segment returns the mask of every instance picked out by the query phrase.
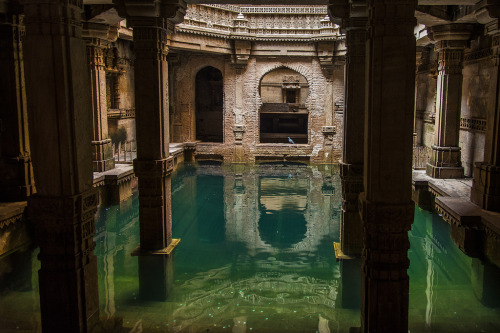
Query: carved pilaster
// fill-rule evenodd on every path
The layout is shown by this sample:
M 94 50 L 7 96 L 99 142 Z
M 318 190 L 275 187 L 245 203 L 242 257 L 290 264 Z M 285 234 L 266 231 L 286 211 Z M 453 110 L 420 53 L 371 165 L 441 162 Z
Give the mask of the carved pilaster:
M 27 96 L 33 164 L 38 194 L 29 201 L 32 222 L 35 227 L 35 238 L 40 248 L 41 267 L 39 275 L 42 330 L 48 332 L 89 332 L 99 318 L 97 275 L 97 264 L 93 252 L 94 216 L 98 198 L 97 193 L 92 190 L 91 123 L 91 101 L 85 42 L 82 38 L 82 27 L 81 18 L 83 10 L 81 1 L 54 0 L 45 2 L 34 0 L 24 0 L 26 31 L 24 42 Z
M 105 52 L 110 46 L 110 42 L 116 39 L 113 29 L 106 25 L 99 24 L 85 23 L 83 32 L 82 33 L 86 42 L 88 66 L 90 81 L 90 89 L 92 98 L 93 122 L 92 152 L 93 172 L 103 172 L 114 168 L 114 160 L 111 141 L 108 135 L 108 120 L 107 106 L 105 60 Z
M 24 201 L 35 191 L 28 133 L 28 124 L 26 94 L 25 88 L 23 44 L 22 39 L 25 33 L 24 16 L 19 14 L 16 8 L 11 8 L 14 4 L 8 1 L 5 5 L 11 11 L 7 13 L 0 13 L 0 73 L 2 73 L 2 80 L 0 80 L 0 103 L 2 110 L 0 117 L 1 128 L 0 141 L 1 146 L 0 161 L 0 200 L 7 201 Z
M 461 109 L 462 75 L 464 52 L 474 28 L 473 24 L 450 24 L 431 27 L 429 31 L 430 38 L 436 42 L 435 49 L 438 53 L 438 78 L 436 100 L 435 140 L 432 149 L 431 157 L 426 171 L 429 176 L 436 178 L 459 178 L 464 176 L 464 170 L 461 164 L 461 156 L 459 144 L 460 114 Z

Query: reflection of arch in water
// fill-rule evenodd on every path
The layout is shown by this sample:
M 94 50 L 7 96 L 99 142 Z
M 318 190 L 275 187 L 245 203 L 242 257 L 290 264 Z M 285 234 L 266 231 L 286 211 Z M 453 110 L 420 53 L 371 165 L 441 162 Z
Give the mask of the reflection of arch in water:
M 340 210 L 341 201 L 340 192 L 335 190 L 333 194 L 327 193 L 322 193 L 322 186 L 329 175 L 320 173 L 317 166 L 303 166 L 305 167 L 260 164 L 259 166 L 245 171 L 240 181 L 245 191 L 230 191 L 226 192 L 225 206 L 226 210 L 226 240 L 244 243 L 250 256 L 254 256 L 260 253 L 268 253 L 272 255 L 280 253 L 298 253 L 314 251 L 327 238 L 328 242 L 333 235 L 338 234 L 340 227 L 340 218 L 336 212 Z M 303 205 L 304 209 L 304 218 L 306 222 L 306 231 L 303 239 L 287 248 L 278 248 L 263 240 L 259 226 L 259 221 L 264 213 L 261 207 L 260 192 L 261 178 L 276 178 L 302 178 L 305 183 L 303 193 L 307 200 L 307 205 Z M 225 179 L 230 183 L 225 186 L 230 189 L 236 188 L 236 181 L 230 177 Z M 340 180 L 336 171 L 334 181 L 335 187 L 340 187 Z M 311 201 L 313 197 L 317 199 Z
M 211 66 L 207 66 L 199 71 L 196 76 L 195 92 L 196 118 L 196 139 L 208 142 L 223 142 L 223 77 L 221 71 Z
M 293 179 L 285 177 L 265 177 L 260 179 L 259 196 L 259 208 L 261 212 L 258 227 L 260 235 L 262 241 L 276 248 L 289 248 L 303 240 L 307 231 L 305 215 L 307 204 L 307 190 L 308 182 L 303 179 Z

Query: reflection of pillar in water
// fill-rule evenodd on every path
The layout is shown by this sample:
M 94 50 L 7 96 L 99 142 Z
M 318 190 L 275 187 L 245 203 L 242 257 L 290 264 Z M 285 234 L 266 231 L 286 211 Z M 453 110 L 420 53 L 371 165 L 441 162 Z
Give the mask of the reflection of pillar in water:
M 426 307 L 425 318 L 426 328 L 431 328 L 432 321 L 433 303 L 434 275 L 435 277 L 434 266 L 434 251 L 433 247 L 432 242 L 427 236 L 425 239 L 425 251 L 427 262 L 426 288 L 426 298 L 427 302 Z
M 360 309 L 361 293 L 361 268 L 362 260 L 358 258 L 359 259 L 340 259 L 340 272 L 341 276 L 339 292 L 339 296 L 340 306 L 345 309 Z
M 205 242 L 212 243 L 220 242 L 224 241 L 225 237 L 224 199 L 224 177 L 220 176 L 204 175 L 199 175 L 197 179 L 197 189 L 201 189 L 196 192 L 196 200 L 199 210 L 202 214 L 197 215 L 197 223 L 200 240 Z
M 103 262 L 105 293 L 104 292 L 105 301 L 104 312 L 108 318 L 113 317 L 116 311 L 115 304 L 114 279 L 114 261 L 115 251 L 114 251 L 116 244 L 116 233 L 112 232 L 108 232 L 105 237 L 104 248 Z
M 168 297 L 172 290 L 174 275 L 174 254 L 172 253 L 169 255 L 144 255 L 138 256 L 139 268 L 139 294 L 141 299 L 149 301 L 165 301 Z
M 500 280 L 500 268 L 488 262 L 476 258 L 472 258 L 472 268 L 471 281 L 473 290 L 475 295 L 482 304 L 489 307 L 496 307 L 500 306 L 500 287 L 498 283 Z

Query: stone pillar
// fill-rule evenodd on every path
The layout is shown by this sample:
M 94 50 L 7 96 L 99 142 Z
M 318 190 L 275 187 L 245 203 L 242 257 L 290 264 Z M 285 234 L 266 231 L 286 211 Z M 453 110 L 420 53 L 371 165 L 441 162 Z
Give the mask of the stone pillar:
M 362 223 L 358 208 L 358 196 L 363 190 L 364 133 L 365 107 L 365 72 L 367 28 L 367 10 L 366 1 L 343 1 L 335 1 L 336 5 L 330 7 L 331 14 L 342 18 L 342 25 L 346 32 L 346 39 L 347 49 L 345 71 L 345 100 L 343 126 L 343 150 L 342 161 L 340 167 L 342 194 L 341 237 L 340 242 L 342 252 L 347 255 L 360 256 L 362 247 Z
M 20 10 L 12 1 L 6 1 L 0 10 L 0 72 L 2 76 L 0 83 L 0 103 L 2 110 L 0 117 L 0 175 L 0 201 L 24 201 L 35 191 L 30 152 L 25 86 L 22 38 L 25 32 L 23 16 L 19 14 Z
M 115 163 L 112 148 L 111 140 L 108 135 L 107 103 L 106 90 L 106 78 L 104 58 L 104 49 L 108 48 L 110 39 L 116 39 L 116 34 L 110 34 L 110 26 L 99 24 L 86 23 L 84 27 L 84 35 L 87 46 L 87 51 L 88 67 L 90 78 L 90 86 L 92 107 L 93 123 L 92 152 L 93 172 L 103 172 L 114 168 Z
M 494 107 L 488 109 L 486 134 L 485 143 L 484 162 L 475 163 L 473 174 L 473 184 L 471 192 L 471 201 L 484 209 L 493 211 L 500 212 L 500 81 L 500 32 L 498 18 L 500 11 L 499 5 L 490 5 L 483 10 L 483 14 L 479 21 L 486 24 L 491 27 L 489 30 L 493 32 L 492 39 L 492 58 L 494 69 L 492 75 L 496 76 L 497 85 L 493 103 L 488 103 Z M 491 13 L 496 12 L 496 15 L 489 14 Z
M 30 197 L 28 205 L 32 222 L 35 227 L 35 242 L 40 248 L 41 268 L 39 272 L 40 302 L 43 332 L 88 332 L 99 319 L 99 304 L 97 280 L 97 263 L 94 253 L 95 243 L 93 239 L 95 231 L 94 217 L 98 201 L 98 194 L 92 187 L 91 130 L 91 109 L 85 43 L 82 38 L 81 16 L 83 3 L 64 0 L 39 1 L 35 0 L 24 0 L 26 31 L 24 47 L 28 109 L 34 175 L 37 185 L 37 194 Z
M 166 299 L 168 292 L 166 279 L 169 275 L 166 255 L 170 254 L 178 241 L 172 243 L 171 198 L 171 173 L 173 169 L 173 159 L 169 154 L 169 112 L 168 89 L 168 65 L 167 58 L 169 43 L 168 35 L 172 33 L 174 24 L 182 20 L 186 6 L 184 2 L 168 1 L 149 1 L 139 3 L 125 0 L 119 2 L 119 11 L 127 17 L 127 21 L 133 28 L 135 63 L 134 69 L 136 118 L 137 157 L 134 161 L 134 171 L 138 178 L 139 200 L 140 247 L 136 252 L 139 256 L 140 293 L 142 298 L 160 300 Z
M 361 193 L 359 207 L 363 222 L 363 233 L 361 315 L 362 332 L 408 332 L 408 302 L 409 282 L 407 271 L 409 264 L 407 252 L 410 246 L 408 236 L 414 216 L 414 205 L 411 198 L 412 166 L 412 145 L 415 69 L 415 38 L 413 33 L 416 21 L 414 14 L 417 0 L 390 1 L 386 0 L 370 0 L 368 4 L 369 8 L 369 28 L 366 46 L 367 55 L 366 66 L 366 95 L 364 167 L 364 193 Z
M 464 170 L 461 164 L 461 149 L 459 145 L 459 137 L 463 74 L 462 76 L 464 50 L 467 46 L 473 28 L 473 24 L 448 24 L 433 27 L 429 29 L 429 35 L 436 43 L 434 47 L 438 54 L 438 75 L 436 103 L 436 117 L 434 142 L 429 163 L 427 165 L 426 174 L 434 178 L 460 178 L 464 176 Z

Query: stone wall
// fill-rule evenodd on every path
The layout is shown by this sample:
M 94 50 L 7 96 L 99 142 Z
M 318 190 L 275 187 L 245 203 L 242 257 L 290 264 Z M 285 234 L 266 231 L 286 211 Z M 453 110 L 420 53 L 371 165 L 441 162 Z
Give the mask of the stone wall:
M 437 57 L 437 53 L 430 51 L 428 57 L 429 61 L 419 68 L 416 83 L 417 87 L 416 94 L 416 104 L 415 108 L 416 112 L 416 122 L 415 129 L 417 136 L 417 144 L 422 146 L 431 147 L 434 143 L 434 125 L 436 109 L 437 72 L 435 64 Z
M 489 112 L 494 112 L 495 107 L 496 83 L 497 79 L 496 72 L 493 67 L 493 61 L 490 59 L 489 46 L 491 42 L 488 38 L 481 37 L 474 40 L 471 44 L 471 48 L 465 55 L 463 77 L 461 119 L 460 142 L 460 146 L 462 149 L 462 163 L 464 170 L 466 176 L 472 176 L 473 165 L 476 162 L 484 161 L 485 133 L 487 116 Z
M 171 135 L 173 142 L 187 142 L 196 140 L 195 133 L 195 79 L 197 72 L 207 66 L 211 66 L 220 70 L 223 76 L 224 90 L 224 140 L 222 144 L 210 143 L 198 143 L 197 155 L 218 155 L 228 162 L 234 162 L 240 153 L 236 153 L 237 148 L 241 153 L 241 162 L 252 162 L 259 158 L 268 158 L 273 157 L 282 158 L 287 157 L 308 159 L 312 162 L 338 162 L 341 156 L 342 126 L 342 112 L 334 113 L 335 104 L 343 104 L 343 66 L 338 66 L 333 70 L 324 70 L 317 57 L 285 58 L 272 59 L 261 57 L 250 57 L 245 67 L 234 66 L 229 58 L 215 55 L 198 55 L 190 53 L 180 53 L 175 63 L 171 62 L 170 85 L 174 86 L 171 97 Z M 263 102 L 259 92 L 259 87 L 262 77 L 278 68 L 287 68 L 299 73 L 308 81 L 309 93 L 304 103 L 309 111 L 308 144 L 299 145 L 279 144 L 259 144 L 259 110 Z M 235 125 L 244 126 L 241 140 L 235 134 Z M 325 135 L 323 130 L 325 125 L 335 129 L 332 134 Z M 276 49 L 287 47 L 284 42 L 273 46 Z
M 134 80 L 133 55 L 132 42 L 125 40 L 119 39 L 116 44 L 117 53 L 121 63 L 121 73 L 118 79 L 119 90 L 120 100 L 120 108 L 127 109 L 135 108 Z

